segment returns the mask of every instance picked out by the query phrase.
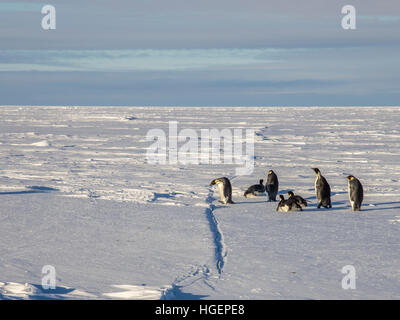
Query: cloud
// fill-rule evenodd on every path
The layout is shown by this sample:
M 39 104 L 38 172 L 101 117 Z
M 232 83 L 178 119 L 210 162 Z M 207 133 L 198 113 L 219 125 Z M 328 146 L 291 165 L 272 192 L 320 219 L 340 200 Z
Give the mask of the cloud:
M 107 71 L 112 72 L 116 71 L 123 72 L 139 70 L 147 70 L 151 71 L 158 70 L 162 71 L 175 70 L 188 70 L 221 67 L 243 66 L 273 63 L 279 61 L 279 53 L 286 50 L 267 48 L 269 49 L 192 49 L 170 50 L 166 49 L 162 50 L 145 49 L 129 50 L 0 50 L 0 71 L 82 71 L 103 72 Z
M 50 32 L 43 31 L 40 26 L 42 15 L 39 8 L 33 10 L 40 3 L 22 2 L 5 2 L 5 8 L 25 11 L 13 14 L 0 10 L 0 49 L 74 49 L 78 50 L 93 49 L 164 49 L 249 48 L 278 47 L 284 48 L 305 47 L 348 47 L 356 45 L 371 46 L 394 45 L 398 43 L 398 28 L 393 27 L 400 12 L 398 1 L 387 0 L 385 1 L 355 0 L 351 3 L 356 7 L 359 21 L 356 32 L 345 32 L 341 26 L 343 1 L 335 0 L 330 1 L 310 0 L 301 1 L 301 5 L 294 5 L 292 0 L 273 1 L 269 0 L 220 0 L 216 1 L 208 0 L 199 1 L 189 0 L 162 0 L 142 1 L 120 0 L 111 1 L 107 0 L 51 0 L 57 11 L 57 29 Z
M 51 0 L 57 11 L 57 30 L 45 31 L 41 28 L 41 2 L 16 1 L 0 3 L 0 104 L 45 104 L 136 105 L 140 104 L 175 105 L 253 105 L 284 104 L 296 105 L 337 104 L 398 104 L 400 76 L 398 29 L 400 10 L 398 0 L 377 1 L 369 0 L 352 0 L 357 10 L 357 30 L 347 31 L 341 27 L 343 1 L 306 0 L 295 6 L 293 1 L 244 0 L 167 0 L 142 1 L 120 0 Z

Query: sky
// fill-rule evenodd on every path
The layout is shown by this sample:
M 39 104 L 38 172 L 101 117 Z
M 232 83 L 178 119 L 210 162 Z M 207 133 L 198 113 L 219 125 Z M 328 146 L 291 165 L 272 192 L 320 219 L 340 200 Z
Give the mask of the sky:
M 338 1 L 305 0 L 301 1 L 235 0 L 92 0 L 6 1 L 0 0 L 0 105 L 105 105 L 228 106 L 233 105 L 268 106 L 281 105 L 294 106 L 379 105 L 400 105 L 400 4 L 399 0 L 372 1 L 368 0 Z M 52 4 L 56 10 L 56 30 L 42 30 L 42 6 Z M 342 29 L 343 5 L 353 5 L 356 10 L 356 30 Z

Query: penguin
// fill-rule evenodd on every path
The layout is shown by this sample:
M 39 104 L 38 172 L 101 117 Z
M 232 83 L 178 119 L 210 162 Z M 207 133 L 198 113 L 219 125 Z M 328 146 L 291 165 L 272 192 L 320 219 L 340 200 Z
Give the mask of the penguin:
M 285 200 L 283 195 L 279 195 L 280 201 L 277 207 L 276 211 L 284 212 L 295 211 L 303 211 L 302 207 L 301 207 L 293 197 L 286 200 Z
M 321 175 L 320 170 L 317 168 L 312 168 L 312 170 L 314 170 L 316 174 L 315 187 L 316 196 L 318 201 L 318 209 L 322 206 L 326 208 L 332 208 L 331 201 L 331 190 L 329 185 L 325 178 Z
M 288 192 L 289 198 L 290 199 L 294 198 L 297 203 L 302 207 L 307 207 L 307 201 L 300 196 L 298 195 L 293 195 L 295 194 L 291 191 Z
M 268 194 L 268 200 L 269 202 L 274 201 L 276 201 L 276 197 L 278 192 L 279 186 L 278 178 L 276 174 L 275 174 L 273 170 L 269 170 L 267 177 L 266 185 L 265 188 Z
M 244 194 L 244 197 L 250 197 L 257 196 L 261 195 L 265 193 L 265 188 L 263 184 L 263 183 L 264 180 L 262 178 L 259 182 L 259 184 L 253 185 L 248 188 Z
M 220 198 L 219 202 L 220 202 L 224 204 L 230 203 L 228 204 L 235 204 L 232 200 L 232 187 L 229 179 L 225 177 L 221 177 L 223 178 L 214 179 L 210 184 L 210 186 L 215 185 L 217 185 L 219 190 Z
M 363 188 L 361 183 L 358 179 L 351 175 L 350 175 L 346 177 L 348 180 L 348 192 L 350 203 L 351 203 L 352 211 L 361 211 L 361 206 L 363 199 Z

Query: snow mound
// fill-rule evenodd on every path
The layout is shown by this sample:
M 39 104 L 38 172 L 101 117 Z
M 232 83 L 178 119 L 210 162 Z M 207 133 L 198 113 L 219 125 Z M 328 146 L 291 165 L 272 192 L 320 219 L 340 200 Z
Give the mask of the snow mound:
M 33 146 L 42 147 L 47 147 L 51 146 L 51 143 L 50 142 L 46 140 L 43 140 L 41 141 L 30 144 Z
M 103 295 L 110 298 L 121 299 L 146 300 L 160 300 L 171 287 L 172 286 L 164 286 L 159 288 L 157 287 L 146 286 L 126 285 L 113 285 L 112 287 L 123 290 L 123 291 L 108 293 L 103 293 Z
M 30 295 L 34 295 L 37 294 L 38 290 L 33 286 L 27 283 L 23 284 L 13 282 L 10 282 L 6 283 L 0 283 L 0 296 L 3 296 L 4 298 L 15 299 L 25 299 L 29 297 Z
M 75 298 L 84 299 L 91 299 L 96 298 L 96 296 L 81 290 L 76 289 L 67 287 L 59 286 L 53 289 L 45 289 L 38 285 L 26 283 L 25 284 L 13 282 L 5 282 L 7 283 L 0 282 L 0 299 L 15 300 L 25 300 L 48 299 L 77 299 Z

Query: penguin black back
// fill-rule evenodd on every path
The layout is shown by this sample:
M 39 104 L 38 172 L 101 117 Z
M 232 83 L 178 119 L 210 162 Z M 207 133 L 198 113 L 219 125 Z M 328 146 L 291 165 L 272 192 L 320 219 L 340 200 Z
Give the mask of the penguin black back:
M 348 180 L 348 192 L 350 203 L 351 203 L 352 211 L 359 211 L 361 210 L 361 206 L 363 199 L 364 194 L 362 185 L 360 181 L 355 177 L 352 175 L 350 175 L 346 177 Z
M 265 188 L 263 184 L 264 179 L 260 179 L 262 180 L 259 180 L 259 184 L 253 185 L 248 188 L 244 194 L 245 197 L 253 196 L 257 196 L 262 194 L 265 193 Z
M 331 201 L 331 190 L 329 185 L 326 179 L 321 174 L 320 170 L 317 168 L 312 168 L 315 172 L 316 174 L 315 187 L 316 196 L 318 201 L 318 209 L 322 206 L 326 208 L 332 208 Z
M 266 191 L 268 194 L 268 201 L 276 201 L 276 197 L 278 193 L 279 187 L 279 183 L 278 178 L 274 171 L 273 170 L 269 170 L 267 177 L 266 185 L 265 187 Z
M 307 207 L 307 201 L 300 196 L 298 195 L 293 195 L 295 194 L 291 191 L 288 191 L 289 199 L 293 198 L 299 205 L 303 207 Z

